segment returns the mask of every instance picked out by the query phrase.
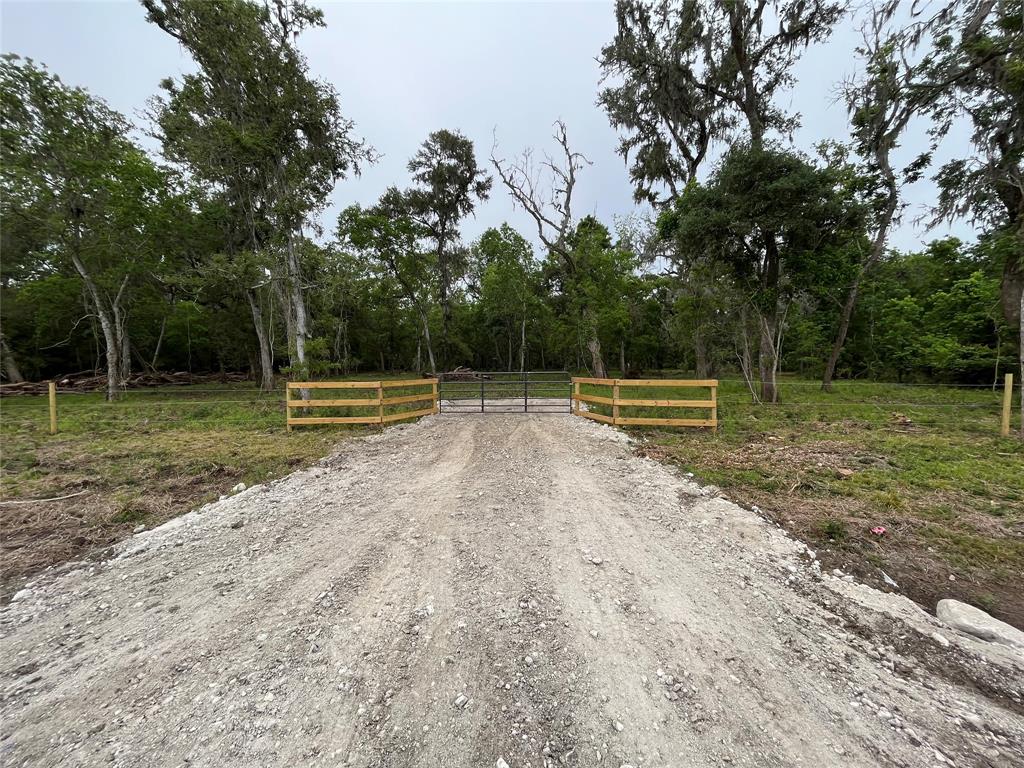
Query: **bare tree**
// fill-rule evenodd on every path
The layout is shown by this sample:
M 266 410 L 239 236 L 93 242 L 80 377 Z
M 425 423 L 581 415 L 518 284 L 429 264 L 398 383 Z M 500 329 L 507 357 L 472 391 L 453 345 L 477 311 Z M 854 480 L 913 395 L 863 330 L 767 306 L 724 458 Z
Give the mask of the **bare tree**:
M 579 170 L 592 163 L 583 154 L 570 148 L 565 122 L 555 120 L 553 137 L 560 148 L 562 157 L 557 161 L 546 153 L 540 163 L 535 163 L 532 149 L 525 149 L 519 157 L 511 161 L 497 157 L 497 144 L 492 148 L 491 161 L 500 179 L 511 195 L 515 205 L 522 208 L 534 220 L 541 243 L 560 260 L 570 277 L 578 271 L 569 242 L 574 225 L 572 213 L 572 198 Z M 585 323 L 588 330 L 586 344 L 590 356 L 592 372 L 596 377 L 603 378 L 607 375 L 592 309 L 588 307 L 583 310 Z

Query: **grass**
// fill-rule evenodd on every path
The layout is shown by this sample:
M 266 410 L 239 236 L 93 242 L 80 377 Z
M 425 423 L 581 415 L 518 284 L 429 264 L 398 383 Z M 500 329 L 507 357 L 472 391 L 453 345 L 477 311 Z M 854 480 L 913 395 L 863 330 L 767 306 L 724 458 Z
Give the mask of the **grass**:
M 48 435 L 48 410 L 46 397 L 18 396 L 0 398 L 0 499 L 7 502 L 75 495 L 65 500 L 36 503 L 0 504 L 0 545 L 3 553 L 0 588 L 10 592 L 28 575 L 46 566 L 71 559 L 123 538 L 141 523 L 150 528 L 224 494 L 241 481 L 250 486 L 283 475 L 328 454 L 337 441 L 368 432 L 377 427 L 329 426 L 299 427 L 288 433 L 284 429 L 283 392 L 261 393 L 250 386 L 169 386 L 128 392 L 123 400 L 107 404 L 100 393 L 59 394 L 59 434 Z M 329 393 L 331 398 L 371 396 L 364 389 Z M 326 409 L 323 415 L 349 413 L 350 409 Z M 394 389 L 388 395 L 406 394 L 406 389 Z
M 1024 443 L 1018 437 L 999 438 L 1000 393 L 989 389 L 843 382 L 830 394 L 821 392 L 817 382 L 786 379 L 781 386 L 781 405 L 755 405 L 740 381 L 722 381 L 719 390 L 719 432 L 639 428 L 649 454 L 678 465 L 722 489 L 734 500 L 759 507 L 797 536 L 817 547 L 826 567 L 841 567 L 882 588 L 881 570 L 900 583 L 900 590 L 930 609 L 941 597 L 953 597 L 977 604 L 1003 619 L 1024 627 Z M 658 388 L 625 397 L 701 398 L 701 391 Z M 636 409 L 628 415 L 701 416 L 700 412 L 647 413 Z M 869 532 L 875 525 L 887 528 L 882 536 Z

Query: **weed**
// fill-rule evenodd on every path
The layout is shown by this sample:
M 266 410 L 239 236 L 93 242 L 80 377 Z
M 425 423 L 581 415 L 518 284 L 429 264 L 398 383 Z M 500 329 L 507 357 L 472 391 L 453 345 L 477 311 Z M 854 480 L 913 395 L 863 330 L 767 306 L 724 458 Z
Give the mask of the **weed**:
M 843 541 L 847 538 L 848 534 L 846 522 L 840 519 L 831 518 L 822 522 L 820 526 L 822 536 L 827 539 L 833 542 L 839 543 Z

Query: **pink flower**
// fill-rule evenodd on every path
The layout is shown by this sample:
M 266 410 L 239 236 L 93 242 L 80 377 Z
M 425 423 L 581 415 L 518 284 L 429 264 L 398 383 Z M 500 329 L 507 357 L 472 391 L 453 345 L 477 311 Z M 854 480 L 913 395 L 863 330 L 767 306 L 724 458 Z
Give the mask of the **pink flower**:
M 886 533 L 886 528 L 882 526 L 876 526 L 871 528 L 871 532 L 876 535 L 881 536 Z

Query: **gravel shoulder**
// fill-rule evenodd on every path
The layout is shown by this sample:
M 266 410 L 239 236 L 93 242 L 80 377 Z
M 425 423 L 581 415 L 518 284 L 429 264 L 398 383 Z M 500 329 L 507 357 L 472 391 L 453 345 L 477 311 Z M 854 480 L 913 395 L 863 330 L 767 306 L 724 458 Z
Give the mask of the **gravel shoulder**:
M 812 553 L 767 521 L 649 459 L 637 457 L 624 433 L 573 416 L 439 415 L 346 444 L 318 466 L 243 492 L 133 537 L 97 559 L 49 570 L 0 612 L 0 766 L 496 766 L 733 766 L 1015 766 L 1024 764 L 1024 652 L 956 633 L 908 601 L 821 571 Z

